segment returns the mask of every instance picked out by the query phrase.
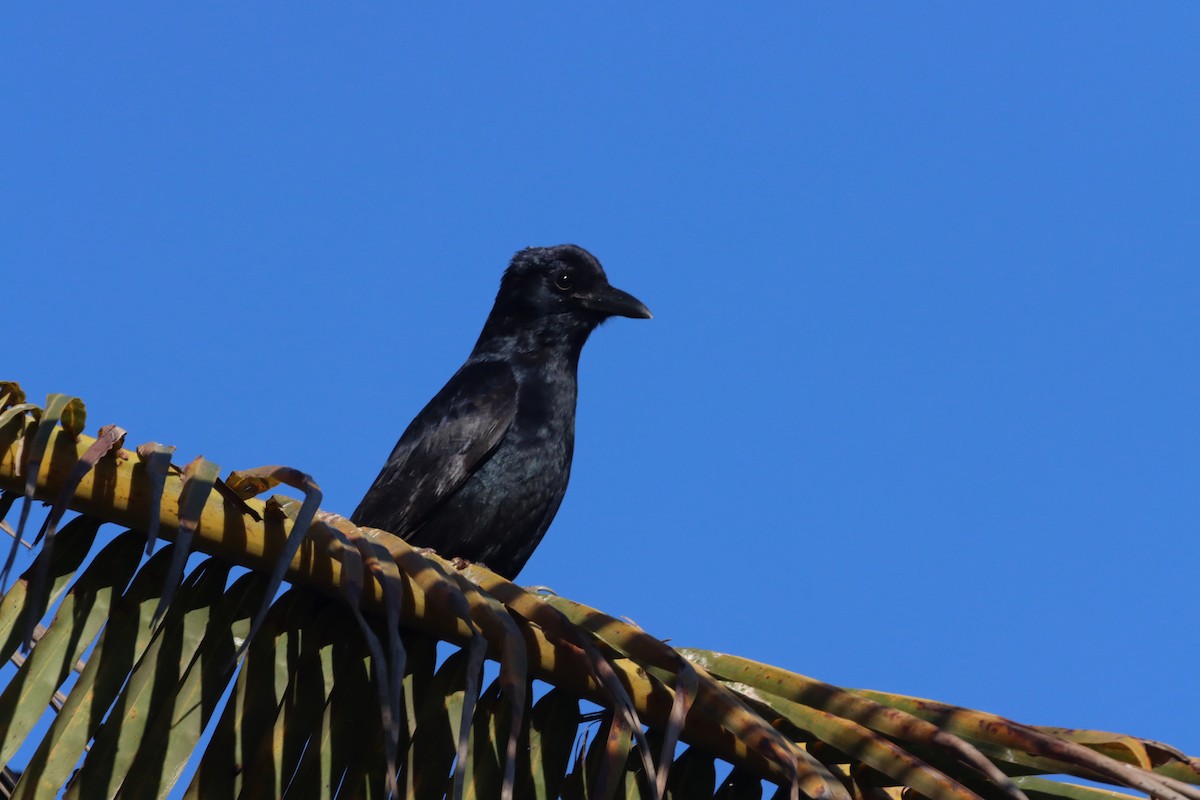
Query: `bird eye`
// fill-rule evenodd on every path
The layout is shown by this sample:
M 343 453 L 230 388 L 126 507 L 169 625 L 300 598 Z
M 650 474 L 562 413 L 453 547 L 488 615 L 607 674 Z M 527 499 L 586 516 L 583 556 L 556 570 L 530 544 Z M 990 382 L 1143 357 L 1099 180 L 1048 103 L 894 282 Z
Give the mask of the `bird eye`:
M 573 284 L 571 276 L 568 272 L 563 271 L 555 274 L 553 280 L 555 287 L 561 291 L 568 291 L 572 288 Z

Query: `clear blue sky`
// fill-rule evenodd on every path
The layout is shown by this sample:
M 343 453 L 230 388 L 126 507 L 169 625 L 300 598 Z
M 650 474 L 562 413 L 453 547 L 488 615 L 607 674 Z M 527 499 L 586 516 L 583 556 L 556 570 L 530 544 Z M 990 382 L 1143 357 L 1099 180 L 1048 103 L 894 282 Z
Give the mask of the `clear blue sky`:
M 839 3 L 510 5 L 211 3 L 9 6 L 0 33 L 0 240 L 6 289 L 3 373 L 36 394 L 71 392 L 89 401 L 89 430 L 118 421 L 132 438 L 175 443 L 184 462 L 200 452 L 229 469 L 283 462 L 315 474 L 333 511 L 351 512 L 404 426 L 470 351 L 510 253 L 526 245 L 576 242 L 597 253 L 612 279 L 655 311 L 654 321 L 614 320 L 595 335 L 583 354 L 575 472 L 562 512 L 521 578 L 623 616 L 676 643 L 740 653 L 842 684 L 936 697 L 1039 723 L 1124 730 L 1199 751 L 1200 399 L 1200 7 L 1193 3 Z

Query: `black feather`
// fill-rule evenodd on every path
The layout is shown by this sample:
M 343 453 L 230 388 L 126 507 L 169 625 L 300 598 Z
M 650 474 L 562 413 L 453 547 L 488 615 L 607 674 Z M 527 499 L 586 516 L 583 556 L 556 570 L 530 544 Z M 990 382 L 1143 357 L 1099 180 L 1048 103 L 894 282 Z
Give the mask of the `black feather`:
M 510 579 L 520 571 L 548 528 L 564 497 L 572 461 L 578 358 L 588 335 L 604 320 L 615 315 L 650 318 L 649 310 L 632 296 L 611 287 L 597 259 L 574 244 L 547 248 L 530 248 L 517 253 L 504 275 L 495 305 L 468 360 L 410 424 L 352 517 L 354 523 L 392 531 L 416 546 L 432 548 L 443 555 L 482 563 Z

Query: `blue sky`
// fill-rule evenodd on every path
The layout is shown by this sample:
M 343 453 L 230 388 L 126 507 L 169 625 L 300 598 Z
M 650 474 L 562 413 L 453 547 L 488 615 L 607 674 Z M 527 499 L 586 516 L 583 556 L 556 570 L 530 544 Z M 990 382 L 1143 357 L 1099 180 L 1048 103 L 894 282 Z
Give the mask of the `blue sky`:
M 521 578 L 636 621 L 673 643 L 739 653 L 841 684 L 936 697 L 1036 723 L 1121 730 L 1200 751 L 1195 676 L 1200 563 L 1200 377 L 1200 224 L 1200 7 L 1190 3 L 842 4 L 473 4 L 415 10 L 394 4 L 27 5 L 8 9 L 0 36 L 0 242 L 8 290 L 3 374 L 39 396 L 58 390 L 87 400 L 91 433 L 107 421 L 232 469 L 281 462 L 315 474 L 333 511 L 351 512 L 408 420 L 457 368 L 476 338 L 510 253 L 529 244 L 580 243 L 601 258 L 613 283 L 647 302 L 654 321 L 613 320 L 584 351 L 573 483 L 553 528 Z

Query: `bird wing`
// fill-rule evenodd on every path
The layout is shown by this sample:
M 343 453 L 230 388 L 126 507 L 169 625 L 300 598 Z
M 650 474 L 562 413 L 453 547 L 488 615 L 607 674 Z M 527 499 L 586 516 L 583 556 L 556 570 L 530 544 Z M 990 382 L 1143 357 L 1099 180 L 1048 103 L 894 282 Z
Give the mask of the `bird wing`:
M 411 422 L 352 517 L 354 523 L 383 529 L 405 537 L 483 465 L 499 443 L 515 417 L 517 406 L 517 383 L 510 365 L 500 361 L 480 361 L 466 363 Z

